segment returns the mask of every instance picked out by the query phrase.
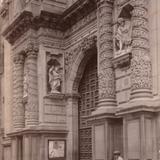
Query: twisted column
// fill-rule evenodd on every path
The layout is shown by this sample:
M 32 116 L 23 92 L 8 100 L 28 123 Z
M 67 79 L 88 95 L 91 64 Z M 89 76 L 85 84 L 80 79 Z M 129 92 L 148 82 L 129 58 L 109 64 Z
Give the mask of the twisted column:
M 115 91 L 115 78 L 112 61 L 113 53 L 113 35 L 112 20 L 113 4 L 113 0 L 98 0 L 97 3 L 98 6 L 97 11 L 97 18 L 98 36 L 97 40 L 98 50 L 98 67 L 99 87 L 99 106 L 102 107 L 109 107 L 116 106 Z
M 23 102 L 23 80 L 24 64 L 24 54 L 22 53 L 18 53 L 20 54 L 15 54 L 13 58 L 13 108 L 12 112 L 13 120 L 13 127 L 14 129 L 18 129 L 23 128 L 25 123 L 24 116 L 25 112 Z
M 152 95 L 152 87 L 151 60 L 150 55 L 149 38 L 148 19 L 148 5 L 146 0 L 133 0 L 134 10 L 133 8 L 132 15 L 132 21 L 133 25 L 132 36 L 132 52 L 131 69 L 132 72 L 131 77 L 131 99 L 149 97 L 153 96 Z
M 25 113 L 25 123 L 27 127 L 30 126 L 34 126 L 38 124 L 38 87 L 37 70 L 37 64 L 38 48 L 35 47 L 34 44 L 29 44 L 26 50 L 27 59 L 26 60 L 27 67 L 28 73 L 27 77 L 29 78 L 27 79 L 28 87 L 27 91 L 28 91 L 27 97 L 27 101 Z

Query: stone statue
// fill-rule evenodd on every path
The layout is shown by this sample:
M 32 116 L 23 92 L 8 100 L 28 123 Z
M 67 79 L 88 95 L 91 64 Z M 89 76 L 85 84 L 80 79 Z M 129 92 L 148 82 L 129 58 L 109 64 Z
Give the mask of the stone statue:
M 50 93 L 60 93 L 61 81 L 60 66 L 56 65 L 52 65 L 49 70 L 49 84 L 51 89 Z
M 131 25 L 131 21 L 129 19 L 119 18 L 118 19 L 117 24 L 117 28 L 115 36 L 115 40 L 116 50 L 122 52 L 120 51 L 127 50 L 131 45 L 131 30 L 132 32 Z

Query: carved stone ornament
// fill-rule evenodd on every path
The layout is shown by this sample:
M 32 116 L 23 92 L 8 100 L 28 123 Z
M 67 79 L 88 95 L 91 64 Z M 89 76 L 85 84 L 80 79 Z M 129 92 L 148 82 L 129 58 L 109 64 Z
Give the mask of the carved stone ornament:
M 10 43 L 13 45 L 20 37 L 30 29 L 39 30 L 39 28 L 49 28 L 54 30 L 65 31 L 72 28 L 74 30 L 73 28 L 77 28 L 75 26 L 82 27 L 94 18 L 95 18 L 95 15 L 89 15 L 93 12 L 92 11 L 96 9 L 96 4 L 95 0 L 89 0 L 79 1 L 79 3 L 75 3 L 74 7 L 67 11 L 62 13 L 61 15 L 53 13 L 45 12 L 47 11 L 40 12 L 40 14 L 36 16 L 34 16 L 32 12 L 27 9 L 24 9 L 25 5 L 32 5 L 29 7 L 33 8 L 32 3 L 29 3 L 30 0 L 21 0 L 22 5 L 21 10 L 21 14 L 15 17 L 10 25 L 4 30 L 3 35 L 8 41 Z M 18 0 L 15 1 L 17 1 L 15 7 L 15 8 L 18 7 L 19 8 L 17 5 L 20 5 L 20 1 L 19 3 Z M 82 23 L 79 25 L 73 25 L 78 22 Z M 41 4 L 44 5 L 43 2 L 40 1 Z M 1 10 L 6 12 L 6 9 Z
M 142 97 L 146 97 L 146 93 L 148 97 L 151 97 L 152 95 L 152 69 L 150 53 L 149 37 L 148 14 L 148 5 L 146 0 L 133 0 L 134 9 L 132 12 L 133 29 L 132 38 L 133 39 L 132 46 L 132 51 L 131 70 L 132 71 L 131 78 L 131 85 L 132 92 L 131 94 L 133 99 L 134 97 L 134 93 L 136 93 L 140 95 Z
M 26 56 L 27 73 L 26 77 L 27 81 L 27 102 L 25 106 L 25 122 L 26 126 L 30 126 L 37 125 L 38 121 L 38 80 L 37 75 L 38 77 L 37 68 L 37 62 L 38 50 L 38 46 L 32 42 L 30 42 L 27 46 L 27 47 L 25 51 L 27 58 Z
M 130 1 L 131 0 L 116 0 L 117 5 L 120 6 L 121 6 Z
M 119 18 L 118 17 L 117 23 L 117 27 L 115 35 L 115 53 L 114 57 L 117 57 L 126 53 L 130 53 L 131 51 L 131 35 L 132 31 L 131 22 L 129 19 Z
M 82 39 L 82 41 L 77 47 L 73 49 L 69 52 L 66 52 L 65 55 L 65 69 L 66 75 L 68 78 L 69 74 L 68 76 L 70 69 L 71 71 L 72 66 L 79 54 L 85 54 L 86 51 L 96 46 L 97 37 L 95 36 L 91 37 L 89 37 Z
M 1 3 L 0 10 L 0 14 L 3 19 L 8 13 L 9 7 L 9 5 L 8 0 L 3 0 Z
M 24 60 L 24 56 L 23 52 L 18 54 L 15 53 L 13 59 L 13 90 L 13 106 L 12 111 L 13 121 L 13 125 L 14 129 L 23 128 L 24 126 L 24 114 L 23 97 L 23 80 Z
M 121 8 L 121 11 L 117 19 L 116 25 L 116 29 L 114 35 L 114 56 L 113 60 L 114 66 L 115 68 L 120 67 L 120 68 L 130 66 L 130 63 L 132 55 L 132 13 L 133 7 L 132 5 L 128 3 L 127 5 L 123 6 L 123 8 Z
M 24 64 L 24 70 L 23 83 L 23 98 L 27 98 L 28 94 L 28 69 L 26 64 Z
M 97 22 L 98 28 L 98 36 L 97 40 L 98 48 L 98 57 L 99 68 L 98 72 L 99 80 L 99 99 L 103 101 L 105 100 L 108 104 L 109 101 L 115 101 L 115 82 L 114 78 L 115 78 L 112 61 L 113 55 L 113 34 L 112 19 L 113 5 L 112 1 L 108 1 L 102 0 L 103 1 L 99 1 L 97 12 L 98 20 L 98 24 Z

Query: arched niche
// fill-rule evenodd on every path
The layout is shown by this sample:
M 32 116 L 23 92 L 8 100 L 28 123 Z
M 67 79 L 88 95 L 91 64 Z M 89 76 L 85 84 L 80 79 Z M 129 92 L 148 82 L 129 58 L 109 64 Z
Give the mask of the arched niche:
M 121 11 L 118 17 L 120 18 L 121 17 L 122 18 L 131 19 L 132 15 L 133 6 L 130 4 L 128 4 L 124 6 Z
M 53 93 L 60 93 L 62 90 L 62 68 L 60 63 L 57 59 L 53 58 L 50 58 L 47 63 L 47 92 L 52 94 Z
M 132 26 L 132 22 L 131 22 L 133 6 L 130 4 L 126 4 L 128 5 L 123 6 L 117 18 L 116 23 L 115 40 L 113 41 L 115 41 L 114 45 L 115 51 L 115 56 L 118 56 L 131 51 L 131 42 L 132 42 L 131 38 Z

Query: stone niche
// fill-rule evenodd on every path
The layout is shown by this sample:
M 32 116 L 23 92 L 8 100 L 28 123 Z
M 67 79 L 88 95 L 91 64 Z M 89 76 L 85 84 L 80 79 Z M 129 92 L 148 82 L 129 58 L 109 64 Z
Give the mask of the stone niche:
M 114 25 L 114 53 L 113 62 L 115 70 L 116 86 L 116 91 L 117 101 L 118 105 L 125 103 L 127 103 L 130 99 L 130 90 L 131 86 L 130 77 L 131 72 L 130 65 L 131 60 L 132 56 L 132 14 L 133 6 L 128 3 L 124 3 L 124 5 L 118 6 L 120 7 L 116 9 L 119 10 L 115 13 L 117 13 L 116 18 Z
M 48 52 L 47 53 L 47 66 L 46 70 L 47 76 L 46 75 L 47 79 L 47 91 L 48 95 L 53 94 L 57 94 L 62 93 L 63 88 L 62 87 L 63 75 L 62 58 L 62 54 L 52 54 Z
M 133 6 L 129 4 L 125 4 L 127 5 L 122 6 L 114 24 L 114 56 L 113 60 L 115 68 L 120 67 L 124 67 L 128 65 L 130 65 L 130 60 L 132 56 L 132 20 L 132 14 Z
M 43 97 L 44 113 L 43 118 L 44 116 L 44 123 L 55 127 L 55 129 L 64 129 L 66 125 L 66 117 L 65 100 L 63 92 L 63 57 L 61 53 L 58 53 L 46 52 L 46 83 L 47 95 Z

